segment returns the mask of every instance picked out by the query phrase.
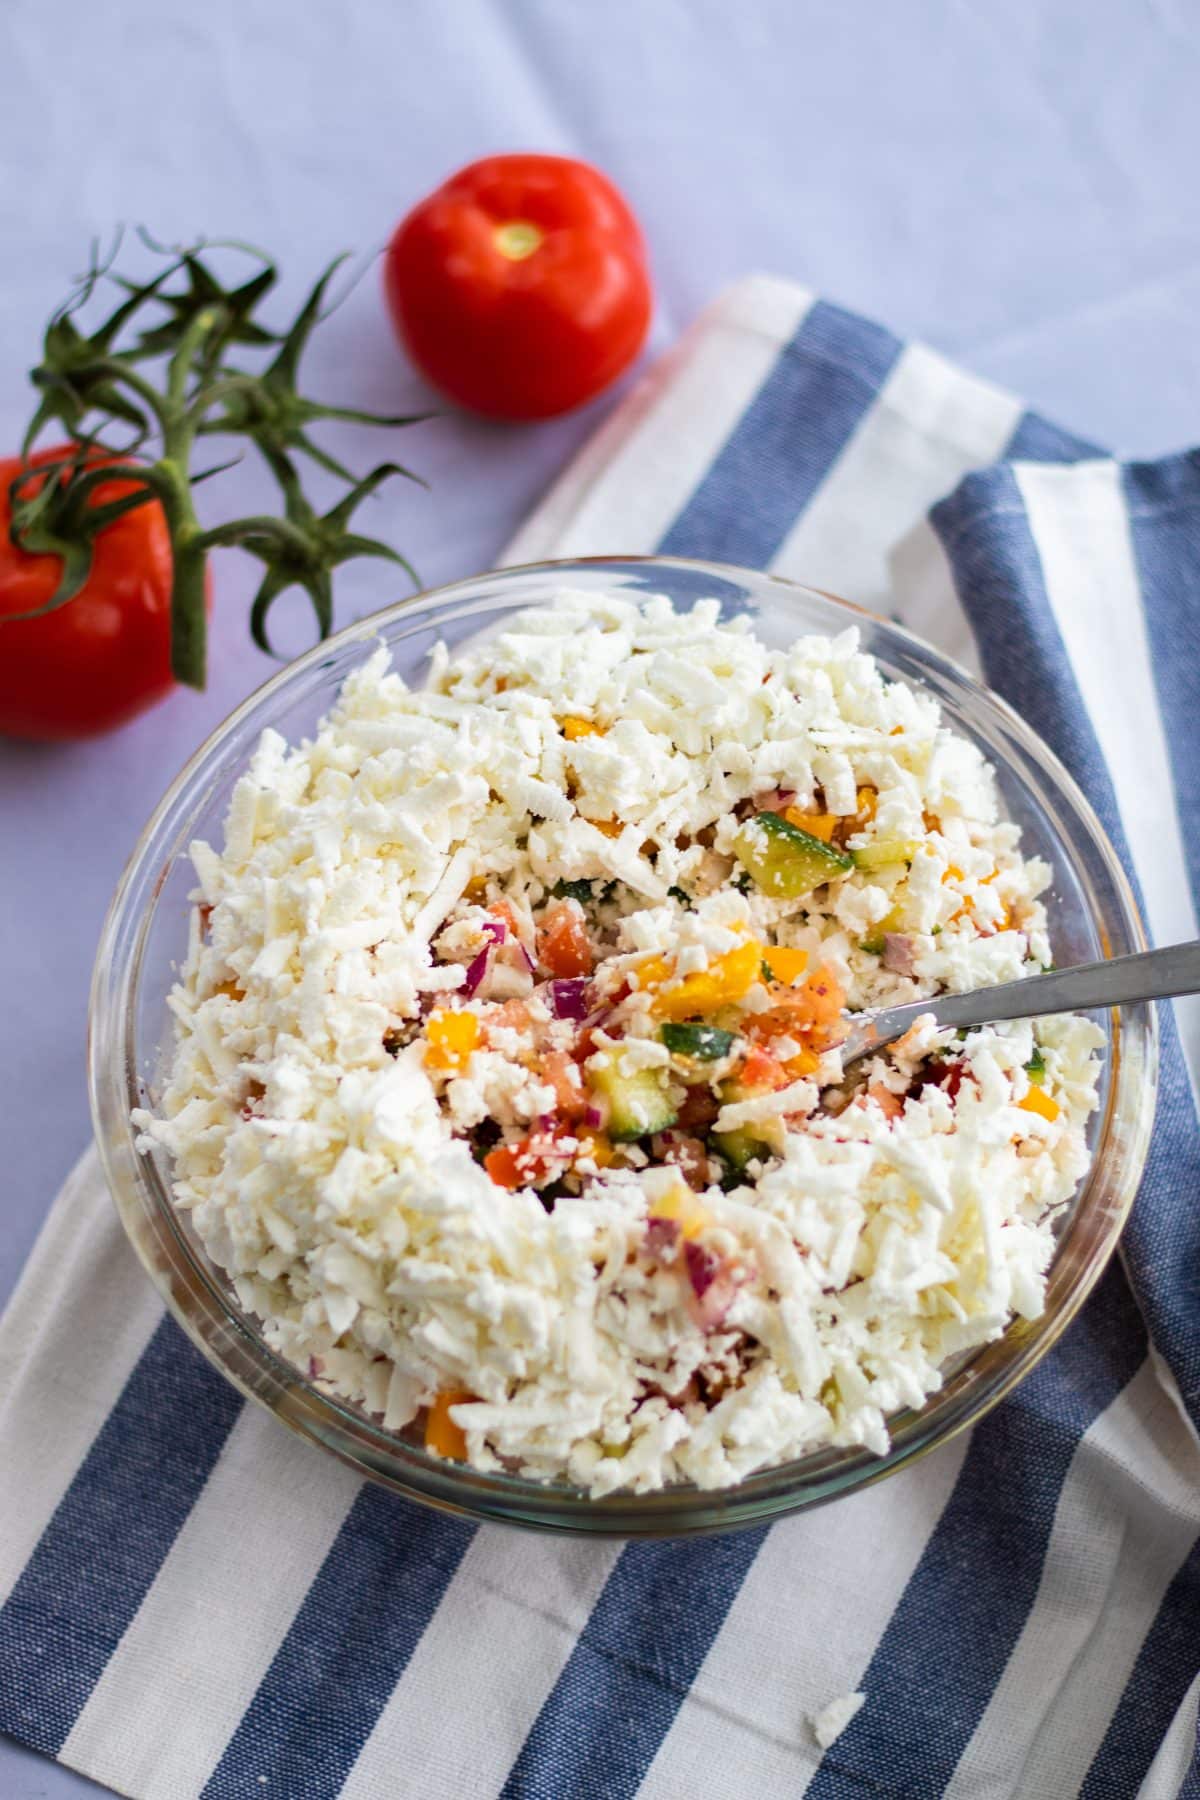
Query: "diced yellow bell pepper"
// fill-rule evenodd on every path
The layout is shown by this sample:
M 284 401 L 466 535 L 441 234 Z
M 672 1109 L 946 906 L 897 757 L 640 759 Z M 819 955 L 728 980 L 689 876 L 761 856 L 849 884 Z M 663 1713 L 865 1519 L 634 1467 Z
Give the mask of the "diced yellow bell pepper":
M 856 810 L 855 819 L 869 823 L 874 819 L 877 806 L 878 794 L 876 789 L 868 784 L 857 788 L 856 793 Z
M 568 715 L 561 720 L 561 729 L 565 738 L 572 742 L 591 735 L 604 735 L 603 728 L 580 716 Z
M 590 821 L 601 833 L 610 838 L 615 838 L 620 836 L 623 829 L 622 823 L 614 818 L 606 820 L 594 820 Z
M 1021 1109 L 1037 1114 L 1050 1121 L 1057 1119 L 1060 1109 L 1057 1103 L 1039 1086 L 1031 1085 L 1028 1091 L 1018 1104 Z
M 820 1058 L 818 1054 L 809 1048 L 802 1048 L 796 1055 L 788 1059 L 783 1065 L 788 1075 L 794 1080 L 802 1079 L 814 1073 L 819 1066 Z
M 787 821 L 801 830 L 827 843 L 831 842 L 838 822 L 838 816 L 833 814 L 806 812 L 790 804 L 785 810 L 783 816 Z
M 575 1161 L 588 1159 L 599 1169 L 605 1168 L 611 1165 L 615 1158 L 614 1147 L 606 1136 L 598 1132 L 581 1131 L 576 1134 L 579 1147 Z
M 649 1217 L 679 1223 L 682 1238 L 697 1239 L 713 1222 L 712 1216 L 685 1184 L 681 1180 L 679 1185 L 654 1202 Z
M 791 985 L 805 973 L 808 963 L 808 953 L 802 949 L 780 946 L 765 946 L 762 950 L 762 959 L 766 964 L 775 980 Z
M 705 1014 L 742 998 L 761 976 L 763 949 L 756 940 L 750 939 L 713 961 L 706 970 L 689 974 L 675 987 L 655 993 L 653 1010 L 657 1017 L 677 1020 Z M 638 968 L 640 985 L 658 987 L 666 971 L 661 958 L 652 958 Z
M 462 1070 L 480 1041 L 481 1031 L 479 1019 L 474 1012 L 439 1009 L 431 1013 L 426 1026 L 426 1061 L 433 1068 L 448 1071 Z

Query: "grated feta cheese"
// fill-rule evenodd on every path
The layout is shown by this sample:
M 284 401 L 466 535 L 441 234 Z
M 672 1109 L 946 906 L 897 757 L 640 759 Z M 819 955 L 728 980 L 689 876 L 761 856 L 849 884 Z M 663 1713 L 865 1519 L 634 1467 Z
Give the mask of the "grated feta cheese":
M 835 1040 L 796 1012 L 804 992 L 755 967 L 730 1003 L 719 984 L 749 942 L 803 952 L 856 1010 L 1033 974 L 1048 952 L 1040 895 L 1052 871 L 1022 856 L 986 763 L 944 725 L 933 697 L 884 678 L 851 631 L 772 652 L 710 600 L 677 614 L 665 598 L 566 593 L 453 655 L 437 651 L 424 689 L 408 690 L 379 650 L 354 671 L 313 739 L 293 747 L 267 731 L 231 800 L 223 849 L 193 844 L 198 903 L 172 1008 L 176 1050 L 157 1110 L 135 1115 L 144 1139 L 173 1157 L 175 1199 L 271 1344 L 325 1389 L 405 1430 L 447 1391 L 471 1462 L 605 1493 L 687 1480 L 712 1489 L 825 1444 L 888 1448 L 887 1415 L 937 1391 L 943 1362 L 1041 1310 L 1056 1216 L 1084 1174 L 1102 1034 L 1070 1016 L 955 1036 L 927 1022 L 844 1084 Z M 823 818 L 850 852 L 886 850 L 793 901 L 735 879 L 742 820 L 787 806 Z M 556 884 L 585 884 L 592 1024 L 562 1016 L 542 937 Z M 668 1047 L 660 1026 L 689 1012 L 734 1041 L 698 1061 Z M 603 1082 L 629 1083 L 630 1142 L 622 1143 Z M 736 1084 L 756 1056 L 779 1077 L 746 1094 Z M 492 1179 L 490 1143 L 514 1159 L 520 1186 Z M 434 1022 L 449 1017 L 460 1035 L 438 1050 Z

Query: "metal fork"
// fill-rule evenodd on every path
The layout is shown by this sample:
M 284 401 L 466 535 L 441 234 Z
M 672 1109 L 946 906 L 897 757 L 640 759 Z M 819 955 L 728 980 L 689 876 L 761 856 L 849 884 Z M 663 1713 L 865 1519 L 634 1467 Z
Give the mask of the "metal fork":
M 841 1048 L 844 1065 L 879 1050 L 903 1036 L 918 1018 L 932 1014 L 940 1027 L 964 1028 L 1069 1011 L 1083 1011 L 1200 992 L 1200 940 L 1090 964 L 1081 965 L 961 994 L 942 995 L 854 1016 Z

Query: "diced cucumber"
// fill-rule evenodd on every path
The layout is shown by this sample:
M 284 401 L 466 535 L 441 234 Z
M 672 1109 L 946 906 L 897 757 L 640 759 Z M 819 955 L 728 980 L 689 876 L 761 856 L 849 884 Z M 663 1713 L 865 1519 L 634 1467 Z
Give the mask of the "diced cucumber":
M 756 1159 L 762 1160 L 771 1154 L 768 1146 L 747 1127 L 741 1127 L 731 1131 L 712 1134 L 710 1141 L 717 1154 L 738 1174 L 742 1173 L 750 1161 Z
M 702 1060 L 717 1060 L 727 1055 L 736 1040 L 732 1032 L 708 1025 L 684 1023 L 665 1023 L 660 1030 L 660 1039 L 673 1054 L 690 1056 Z
M 910 863 L 920 847 L 916 840 L 889 838 L 880 838 L 850 852 L 854 867 L 865 870 L 876 870 L 901 864 Z
M 802 830 L 774 812 L 764 810 L 751 819 L 737 835 L 733 845 L 735 856 L 762 891 L 775 898 L 790 899 L 800 898 L 824 883 L 850 870 L 854 866 L 851 858 L 836 847 Z
M 613 1058 L 597 1066 L 589 1065 L 587 1075 L 594 1090 L 607 1105 L 607 1134 L 613 1142 L 629 1142 L 670 1128 L 676 1121 L 677 1113 L 666 1092 L 666 1070 L 642 1067 L 630 1073 L 621 1072 Z

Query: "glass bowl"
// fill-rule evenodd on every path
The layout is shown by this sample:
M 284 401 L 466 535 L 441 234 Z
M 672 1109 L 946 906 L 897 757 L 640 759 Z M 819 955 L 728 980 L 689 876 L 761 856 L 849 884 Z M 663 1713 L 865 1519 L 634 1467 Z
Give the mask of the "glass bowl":
M 106 1175 L 125 1229 L 172 1313 L 195 1344 L 241 1392 L 371 1479 L 413 1499 L 480 1519 L 569 1532 L 655 1536 L 732 1530 L 819 1504 L 881 1479 L 975 1422 L 1035 1366 L 1083 1303 L 1115 1248 L 1144 1164 L 1154 1106 L 1157 1048 L 1153 1008 L 1138 1005 L 1099 1019 L 1108 1036 L 1099 1109 L 1092 1119 L 1091 1168 L 1061 1220 L 1044 1313 L 946 1367 L 944 1387 L 919 1408 L 891 1420 L 892 1449 L 882 1458 L 857 1449 L 824 1449 L 715 1492 L 682 1485 L 647 1495 L 616 1494 L 594 1502 L 584 1492 L 438 1460 L 355 1407 L 332 1400 L 271 1351 L 171 1202 L 168 1158 L 137 1149 L 130 1109 L 154 1105 L 172 1037 L 166 999 L 186 943 L 192 873 L 186 847 L 196 837 L 220 841 L 228 798 L 260 732 L 269 725 L 293 741 L 312 731 L 348 672 L 381 640 L 407 680 L 419 679 L 435 640 L 454 644 L 552 596 L 562 586 L 667 593 L 678 606 L 712 595 L 727 614 L 748 613 L 765 642 L 779 647 L 803 633 L 835 634 L 852 625 L 886 673 L 932 691 L 952 726 L 978 746 L 996 768 L 1007 813 L 1022 826 L 1025 849 L 1050 861 L 1056 874 L 1047 902 L 1056 960 L 1064 965 L 1139 950 L 1145 943 L 1130 888 L 1098 820 L 1065 769 L 1015 713 L 942 655 L 902 629 L 835 598 L 770 575 L 674 558 L 632 557 L 555 562 L 509 569 L 406 600 L 355 624 L 302 657 L 252 695 L 199 750 L 168 791 L 133 851 L 102 931 L 91 996 L 89 1074 L 95 1129 Z

